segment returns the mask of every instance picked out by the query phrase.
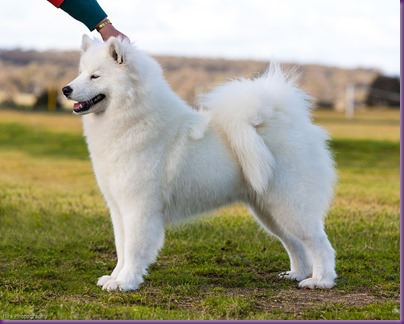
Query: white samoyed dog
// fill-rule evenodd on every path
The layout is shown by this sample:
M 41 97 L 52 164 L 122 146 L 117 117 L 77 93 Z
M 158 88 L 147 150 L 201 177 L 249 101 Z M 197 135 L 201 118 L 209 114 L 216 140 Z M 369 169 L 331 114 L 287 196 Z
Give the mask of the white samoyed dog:
M 253 215 L 263 228 L 280 239 L 290 258 L 290 270 L 280 274 L 281 277 L 299 281 L 299 287 L 316 288 L 332 288 L 336 279 L 335 264 L 335 253 L 324 230 L 323 220 L 332 199 L 336 174 L 332 157 L 327 146 L 328 136 L 325 131 L 311 122 L 309 97 L 295 85 L 292 78 L 285 75 L 277 65 L 272 64 L 266 73 L 255 79 L 243 79 L 231 81 L 214 89 L 202 99 L 200 111 L 195 111 L 176 95 L 164 79 L 160 65 L 153 59 L 126 41 L 111 38 L 105 43 L 83 35 L 79 76 L 62 89 L 66 97 L 77 102 L 73 108 L 75 114 L 83 115 L 83 127 L 97 182 L 110 210 L 114 230 L 117 255 L 117 265 L 110 275 L 100 277 L 97 284 L 106 290 L 135 290 L 139 288 L 149 265 L 154 262 L 163 244 L 165 225 L 234 202 L 241 202 L 250 207 Z

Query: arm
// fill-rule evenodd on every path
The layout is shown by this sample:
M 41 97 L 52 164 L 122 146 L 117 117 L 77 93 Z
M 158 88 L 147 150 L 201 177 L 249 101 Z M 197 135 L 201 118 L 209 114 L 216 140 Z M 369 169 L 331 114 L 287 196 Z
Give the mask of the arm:
M 105 40 L 112 36 L 120 36 L 124 38 L 128 38 L 126 36 L 114 28 L 114 26 L 110 23 L 106 24 L 101 28 L 97 28 L 98 26 L 107 21 L 109 22 L 107 18 L 107 15 L 104 11 L 100 6 L 96 0 L 47 0 L 57 7 L 61 9 L 67 13 L 72 17 L 81 22 L 92 32 L 95 28 L 99 32 L 104 40 Z

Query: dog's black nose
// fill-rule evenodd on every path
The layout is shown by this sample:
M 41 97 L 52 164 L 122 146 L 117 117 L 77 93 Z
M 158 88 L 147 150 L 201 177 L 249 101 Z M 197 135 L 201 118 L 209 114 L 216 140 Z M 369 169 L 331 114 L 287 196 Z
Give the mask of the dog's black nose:
M 65 86 L 62 90 L 63 94 L 67 97 L 68 97 L 72 94 L 73 90 L 70 86 Z

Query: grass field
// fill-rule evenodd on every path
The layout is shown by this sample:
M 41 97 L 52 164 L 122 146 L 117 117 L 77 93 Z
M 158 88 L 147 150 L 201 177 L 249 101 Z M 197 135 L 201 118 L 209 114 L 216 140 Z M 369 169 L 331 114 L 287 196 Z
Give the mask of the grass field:
M 150 269 L 148 278 L 139 291 L 127 293 L 106 293 L 95 285 L 97 278 L 114 269 L 115 257 L 112 229 L 108 213 L 96 185 L 81 132 L 80 118 L 68 115 L 34 114 L 0 110 L 0 319 L 82 320 L 87 319 L 179 319 L 324 320 L 398 320 L 400 316 L 400 225 L 399 112 L 384 110 L 360 113 L 351 121 L 334 112 L 316 112 L 315 120 L 332 132 L 331 146 L 337 161 L 340 181 L 336 189 L 336 198 L 326 220 L 326 230 L 337 253 L 337 286 L 331 290 L 299 290 L 295 282 L 279 280 L 276 275 L 289 267 L 287 254 L 280 243 L 262 231 L 243 206 L 235 205 L 216 211 L 210 216 L 167 231 L 166 242 L 157 262 Z

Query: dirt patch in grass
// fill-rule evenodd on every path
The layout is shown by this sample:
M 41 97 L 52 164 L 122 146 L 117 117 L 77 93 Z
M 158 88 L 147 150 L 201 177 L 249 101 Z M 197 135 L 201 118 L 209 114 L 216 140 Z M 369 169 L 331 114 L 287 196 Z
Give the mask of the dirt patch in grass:
M 376 303 L 382 303 L 387 301 L 400 303 L 399 296 L 392 298 L 378 297 L 365 292 L 347 293 L 336 293 L 331 290 L 326 291 L 318 290 L 313 291 L 305 289 L 301 289 L 297 290 L 282 290 L 272 297 L 266 298 L 257 298 L 257 302 L 258 308 L 263 311 L 268 311 L 279 310 L 288 314 L 298 314 L 309 308 L 321 307 L 321 305 L 330 305 L 337 304 L 346 307 L 360 307 Z
M 338 305 L 338 308 L 343 307 L 354 307 L 358 308 L 372 304 L 389 302 L 400 304 L 400 298 L 398 295 L 393 297 L 385 297 L 375 296 L 367 292 L 355 292 L 343 293 L 332 290 L 310 290 L 306 289 L 286 290 L 280 290 L 274 294 L 265 289 L 225 289 L 220 292 L 221 296 L 229 298 L 245 298 L 254 304 L 254 312 L 281 312 L 287 315 L 298 315 L 309 309 L 321 308 L 327 306 Z M 173 295 L 170 299 L 171 307 L 192 311 L 200 311 L 204 307 L 202 301 L 212 296 L 212 291 L 205 291 L 200 293 L 199 297 L 181 297 Z

